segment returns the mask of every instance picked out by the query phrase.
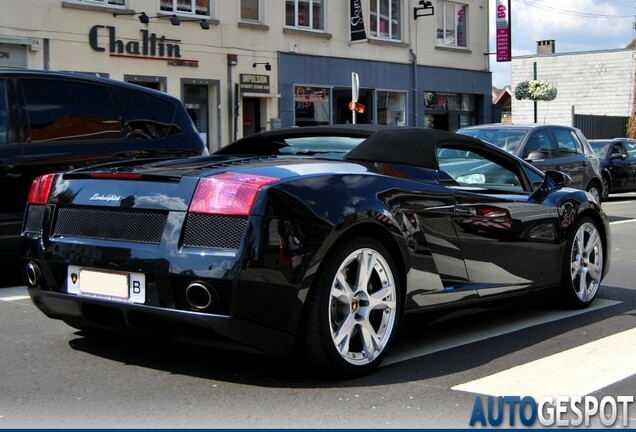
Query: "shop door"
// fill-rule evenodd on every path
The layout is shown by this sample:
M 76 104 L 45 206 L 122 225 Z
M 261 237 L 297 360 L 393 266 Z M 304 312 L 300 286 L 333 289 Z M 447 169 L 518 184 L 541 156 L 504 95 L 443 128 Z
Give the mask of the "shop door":
M 260 98 L 243 98 L 243 137 L 253 134 L 260 131 Z
M 205 144 L 209 149 L 209 144 L 208 135 L 209 131 L 208 96 L 208 87 L 205 85 L 192 85 L 186 84 L 184 87 L 184 104 L 197 129 Z

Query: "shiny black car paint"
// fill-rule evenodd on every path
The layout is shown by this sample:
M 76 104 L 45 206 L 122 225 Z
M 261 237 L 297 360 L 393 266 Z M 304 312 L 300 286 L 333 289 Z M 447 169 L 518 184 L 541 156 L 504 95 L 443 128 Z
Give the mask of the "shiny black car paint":
M 520 174 L 525 192 L 521 193 L 449 185 L 441 171 L 406 163 L 409 158 L 373 160 L 375 152 L 365 152 L 363 148 L 339 161 L 311 157 L 252 155 L 222 155 L 104 170 L 140 173 L 139 180 L 110 179 L 97 181 L 90 178 L 90 169 L 58 175 L 47 204 L 28 206 L 23 231 L 25 262 L 37 263 L 42 272 L 39 284 L 28 289 L 34 303 L 47 315 L 81 328 L 92 327 L 158 333 L 171 337 L 280 355 L 295 351 L 309 291 L 325 257 L 348 238 L 367 234 L 381 241 L 396 262 L 406 313 L 469 305 L 481 301 L 553 288 L 559 285 L 565 245 L 573 222 L 584 213 L 595 220 L 605 235 L 606 273 L 609 269 L 609 225 L 599 205 L 586 192 L 557 187 L 535 192 L 525 170 L 538 171 L 503 151 L 470 138 L 443 134 L 432 142 L 455 143 L 496 157 Z M 229 171 L 273 176 L 280 180 L 263 188 L 246 222 L 237 248 L 205 247 L 184 244 L 184 225 L 190 224 L 187 208 L 199 177 Z M 55 234 L 62 209 L 98 211 L 107 218 L 94 223 L 109 226 L 109 211 L 121 211 L 123 215 L 155 211 L 165 215 L 165 226 L 157 243 Z M 68 264 L 120 272 L 143 272 L 147 278 L 147 300 L 143 305 L 65 294 Z M 193 280 L 210 284 L 219 300 L 208 310 L 195 310 L 184 300 L 184 290 Z M 474 215 L 475 208 L 503 208 L 510 217 L 495 222 Z M 362 127 L 354 133 L 372 135 L 382 132 L 382 128 Z M 109 201 L 111 195 L 122 199 Z

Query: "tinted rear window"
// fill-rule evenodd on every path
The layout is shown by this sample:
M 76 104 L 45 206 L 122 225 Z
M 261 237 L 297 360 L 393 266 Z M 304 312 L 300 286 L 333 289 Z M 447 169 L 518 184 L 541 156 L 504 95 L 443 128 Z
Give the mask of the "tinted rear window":
M 120 104 L 124 119 L 124 126 L 127 131 L 127 135 L 131 138 L 138 139 L 161 139 L 168 135 L 180 133 L 181 129 L 175 122 L 177 107 L 173 101 L 166 99 L 147 93 L 125 88 L 116 88 L 114 91 Z
M 116 107 L 105 86 L 86 83 L 60 80 L 40 79 L 23 79 L 20 83 L 25 101 L 25 108 L 28 118 L 29 124 L 27 133 L 31 141 L 90 140 L 121 139 L 123 136 Z

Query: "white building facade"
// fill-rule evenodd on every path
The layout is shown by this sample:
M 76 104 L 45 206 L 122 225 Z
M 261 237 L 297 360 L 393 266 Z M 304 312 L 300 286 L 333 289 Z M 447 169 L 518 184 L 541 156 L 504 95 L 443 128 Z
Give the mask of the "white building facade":
M 360 80 L 360 102 L 365 110 L 356 115 L 356 122 L 431 127 L 450 130 L 466 125 L 491 121 L 491 75 L 488 69 L 488 46 L 489 20 L 488 0 L 436 1 L 398 0 L 24 0 L 18 1 L 0 0 L 0 68 L 43 69 L 95 74 L 152 87 L 181 98 L 212 151 L 249 133 L 280 127 L 351 122 L 351 74 L 356 71 Z
M 551 102 L 537 101 L 536 117 L 538 123 L 553 123 L 574 126 L 574 114 L 584 115 L 629 117 L 632 113 L 634 90 L 634 51 L 630 48 L 622 49 L 569 53 L 546 53 L 527 56 L 512 57 L 511 74 L 513 93 L 516 85 L 522 81 L 534 79 L 536 70 L 536 79 L 552 82 L 557 87 L 557 97 Z M 534 102 L 529 100 L 519 100 L 512 98 L 512 118 L 515 123 L 534 122 Z

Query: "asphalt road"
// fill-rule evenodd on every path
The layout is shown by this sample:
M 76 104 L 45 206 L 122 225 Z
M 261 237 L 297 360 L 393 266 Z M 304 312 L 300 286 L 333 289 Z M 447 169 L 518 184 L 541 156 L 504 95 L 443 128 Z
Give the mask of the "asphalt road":
M 500 395 L 540 398 L 547 395 L 586 395 L 609 401 L 636 395 L 636 279 L 634 275 L 636 228 L 636 193 L 612 197 L 604 206 L 612 223 L 612 267 L 592 308 L 582 311 L 565 310 L 552 302 L 543 301 L 452 316 L 436 323 L 412 322 L 380 369 L 371 375 L 354 380 L 334 381 L 314 378 L 296 359 L 278 359 L 151 340 L 88 337 L 58 321 L 47 319 L 31 303 L 15 272 L 15 265 L 3 266 L 0 294 L 0 428 L 426 428 L 468 428 L 477 407 L 483 407 L 486 420 L 488 394 L 496 404 Z M 591 416 L 590 425 L 598 427 L 613 419 L 613 425 L 636 427 L 636 403 L 619 404 L 614 419 L 608 402 L 604 416 Z M 508 411 L 501 426 L 510 427 Z M 515 426 L 522 426 L 517 412 Z M 573 418 L 570 411 L 563 418 Z

